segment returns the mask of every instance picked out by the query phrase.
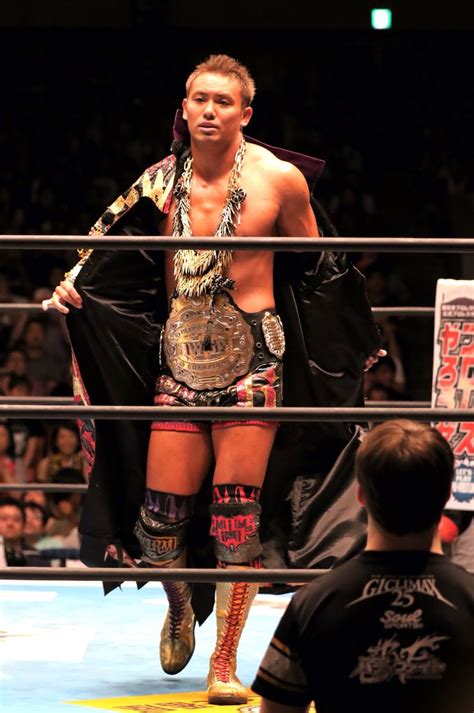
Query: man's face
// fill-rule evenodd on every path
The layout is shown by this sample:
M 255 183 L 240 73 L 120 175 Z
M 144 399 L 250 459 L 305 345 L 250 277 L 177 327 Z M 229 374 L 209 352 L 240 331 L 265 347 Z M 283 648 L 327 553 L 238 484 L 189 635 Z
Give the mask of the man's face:
M 27 369 L 27 363 L 25 355 L 23 353 L 16 351 L 12 351 L 8 356 L 4 364 L 5 368 L 19 376 L 25 376 Z
M 44 526 L 43 517 L 41 512 L 38 508 L 26 506 L 25 509 L 25 513 L 24 536 L 36 536 L 38 537 L 44 535 Z
M 382 363 L 376 371 L 375 376 L 376 381 L 382 385 L 386 387 L 392 387 L 394 380 L 394 373 L 392 369 L 389 365 Z
M 0 534 L 7 540 L 18 540 L 22 537 L 24 524 L 22 514 L 19 508 L 13 505 L 5 505 L 0 508 Z
M 31 391 L 28 386 L 29 385 L 25 384 L 21 383 L 22 384 L 18 384 L 12 388 L 8 391 L 8 396 L 12 396 L 21 397 L 29 396 Z
M 60 428 L 57 433 L 56 444 L 58 449 L 62 454 L 70 456 L 76 452 L 78 445 L 78 439 L 75 433 L 68 429 L 64 428 Z
M 194 141 L 227 144 L 232 142 L 239 133 L 240 129 L 248 124 L 253 110 L 249 107 L 244 108 L 242 104 L 242 96 L 239 82 L 232 77 L 213 73 L 203 73 L 196 78 L 190 87 L 188 97 L 183 100 L 183 114 L 188 123 L 189 132 Z
M 45 493 L 42 491 L 31 490 L 33 491 L 27 491 L 24 496 L 24 502 L 33 502 L 38 504 L 46 509 L 47 507 L 47 499 Z
M 25 342 L 28 347 L 39 347 L 43 346 L 45 335 L 44 329 L 42 325 L 38 323 L 34 322 L 29 325 L 25 332 L 24 338 Z

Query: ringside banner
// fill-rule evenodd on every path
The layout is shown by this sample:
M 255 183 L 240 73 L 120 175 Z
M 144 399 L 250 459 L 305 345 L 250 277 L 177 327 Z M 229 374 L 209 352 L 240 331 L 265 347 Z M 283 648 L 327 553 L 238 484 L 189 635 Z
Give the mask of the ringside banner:
M 435 320 L 432 406 L 439 408 L 474 408 L 474 280 L 458 280 L 442 279 L 437 281 Z M 435 425 L 449 442 L 453 450 L 455 458 L 455 471 L 451 497 L 446 507 L 457 510 L 474 510 L 474 422 L 439 422 Z

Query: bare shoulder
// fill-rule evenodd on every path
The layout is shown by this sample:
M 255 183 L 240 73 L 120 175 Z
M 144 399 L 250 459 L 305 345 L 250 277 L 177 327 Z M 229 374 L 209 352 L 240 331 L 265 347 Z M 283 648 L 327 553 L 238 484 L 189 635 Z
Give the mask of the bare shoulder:
M 295 166 L 289 162 L 281 160 L 268 150 L 257 145 L 249 144 L 247 149 L 250 161 L 250 169 L 257 174 L 264 176 L 266 181 L 272 184 L 278 192 L 286 197 L 293 196 L 300 194 L 307 197 L 309 191 L 306 180 L 300 170 Z
M 269 151 L 262 147 L 248 144 L 248 161 L 244 166 L 244 170 L 248 170 L 251 184 L 265 185 L 269 190 L 273 203 L 277 208 L 276 228 L 279 235 L 286 236 L 302 236 L 313 237 L 318 236 L 318 229 L 314 213 L 311 207 L 309 188 L 305 178 L 299 169 L 290 163 L 279 159 Z

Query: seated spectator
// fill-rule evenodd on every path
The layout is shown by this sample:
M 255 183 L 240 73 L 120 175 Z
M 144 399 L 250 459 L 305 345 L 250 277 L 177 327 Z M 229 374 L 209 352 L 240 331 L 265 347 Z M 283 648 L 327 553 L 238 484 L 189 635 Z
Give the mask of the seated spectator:
M 391 301 L 388 292 L 388 286 L 384 274 L 379 270 L 373 269 L 366 273 L 367 287 L 367 293 L 371 306 L 388 306 Z
M 381 376 L 377 376 L 377 370 L 372 369 L 365 373 L 364 388 L 366 398 L 369 398 L 368 392 L 376 381 L 377 382 L 399 393 L 399 398 L 405 398 L 403 395 L 406 388 L 406 380 L 405 369 L 402 361 L 401 350 L 397 337 L 396 330 L 396 324 L 392 321 L 390 317 L 378 316 L 377 320 L 381 333 L 382 347 L 387 350 L 388 356 L 379 362 L 378 369 L 384 365 L 381 371 Z
M 20 483 L 30 482 L 34 479 L 40 456 L 42 452 L 44 441 L 44 433 L 41 422 L 29 419 L 25 420 L 17 419 L 7 421 L 13 435 L 15 471 L 15 482 Z M 7 395 L 11 396 L 22 397 L 31 395 L 31 390 L 28 380 L 24 377 L 11 377 L 9 383 Z
M 0 321 L 0 353 L 3 357 L 4 349 L 13 343 L 16 325 L 21 321 L 22 316 L 21 312 L 12 311 L 2 313 Z M 6 272 L 2 270 L 0 273 L 0 303 L 20 303 L 26 301 L 24 297 L 16 294 L 11 290 L 10 283 L 10 279 Z
M 26 325 L 22 337 L 21 344 L 27 356 L 28 362 L 27 373 L 32 385 L 32 395 L 49 395 L 58 384 L 68 378 L 67 371 L 67 364 L 55 354 L 47 350 L 46 343 L 47 334 L 45 322 L 41 319 L 30 319 Z
M 366 391 L 366 399 L 370 401 L 394 401 L 401 400 L 402 396 L 399 392 L 378 382 L 374 382 Z
M 32 395 L 32 387 L 30 382 L 26 375 L 24 376 L 11 375 L 8 380 L 7 385 L 6 392 L 5 396 L 12 396 L 20 398 L 24 398 Z
M 24 531 L 23 530 L 25 544 L 37 548 L 39 543 L 45 534 L 45 529 L 48 518 L 46 511 L 42 506 L 32 501 L 27 500 L 23 504 L 23 508 L 25 516 Z
M 86 473 L 86 466 L 84 457 L 80 449 L 80 444 L 79 433 L 76 425 L 71 422 L 58 425 L 53 432 L 52 439 L 52 454 L 44 458 L 39 464 L 37 474 L 37 480 L 41 482 L 53 482 L 57 473 L 63 469 L 74 469 L 80 471 L 85 477 Z
M 27 358 L 25 353 L 20 349 L 12 349 L 5 356 L 2 366 L 2 371 L 0 379 L 0 391 L 3 395 L 7 395 L 10 387 L 10 381 L 11 377 L 19 377 L 26 378 L 27 374 Z
M 3 538 L 3 543 L 5 558 L 7 566 L 39 566 L 45 564 L 37 551 L 26 543 L 24 539 L 25 513 L 23 508 L 19 501 L 14 498 L 6 497 L 0 500 L 0 534 Z
M 46 495 L 44 491 L 38 490 L 27 490 L 22 493 L 21 501 L 23 505 L 27 502 L 34 503 L 40 505 L 47 514 L 49 512 L 48 505 L 48 500 Z
M 364 391 L 366 398 L 369 398 L 369 394 L 374 385 L 376 384 L 397 396 L 398 400 L 402 400 L 406 398 L 404 391 L 405 381 L 404 372 L 399 369 L 396 361 L 390 355 L 382 358 L 372 367 L 370 371 L 365 373 L 364 386 Z
M 367 284 L 367 292 L 371 306 L 393 306 L 407 304 L 410 296 L 409 291 L 397 271 L 394 271 L 392 265 L 387 263 L 382 256 L 373 253 L 357 255 L 354 262 L 355 266 L 366 276 Z
M 68 338 L 65 320 L 61 318 L 60 314 L 54 311 L 49 311 L 48 313 L 41 315 L 41 318 L 31 319 L 28 312 L 22 312 L 20 317 L 17 322 L 10 338 L 10 343 L 14 344 L 20 342 L 25 332 L 27 326 L 34 322 L 38 322 L 44 326 L 45 335 L 43 347 L 45 352 L 50 355 L 54 355 L 54 360 L 65 364 L 71 359 L 71 353 Z M 34 290 L 32 302 L 41 304 L 43 300 L 48 299 L 52 290 L 48 287 L 39 287 Z M 60 279 L 63 279 L 64 273 L 64 269 Z
M 15 473 L 14 452 L 13 437 L 9 426 L 7 422 L 0 422 L 0 483 L 15 483 Z
M 474 513 L 471 511 L 462 511 L 446 509 L 441 518 L 439 531 L 444 552 L 454 561 L 460 564 L 468 570 L 474 573 L 474 541 L 472 538 L 472 524 L 474 520 Z M 459 557 L 458 548 L 457 546 L 459 538 L 466 539 L 466 544 L 470 543 L 471 547 L 466 547 L 467 551 L 463 557 Z
M 45 535 L 49 537 L 59 538 L 64 548 L 79 549 L 80 545 L 80 540 L 78 532 L 78 526 L 81 513 L 83 498 L 82 494 L 78 493 L 70 493 L 65 492 L 53 494 L 50 499 L 51 516 L 46 524 Z M 78 484 L 85 484 L 85 479 L 81 471 L 71 468 L 63 468 L 57 472 L 54 477 L 53 481 L 57 483 Z
M 395 388 L 401 392 L 405 391 L 406 383 L 406 377 L 402 357 L 402 353 L 397 334 L 398 323 L 388 316 L 378 315 L 377 322 L 381 331 L 382 345 L 386 350 L 395 365 L 395 375 L 394 380 Z
M 308 585 L 294 595 L 277 629 L 258 671 L 253 690 L 262 696 L 261 713 L 302 713 L 313 700 L 318 713 L 338 713 L 349 709 L 366 713 L 418 713 L 423 710 L 432 713 L 472 713 L 474 696 L 474 577 L 443 556 L 438 529 L 443 509 L 449 497 L 453 472 L 453 457 L 450 447 L 438 431 L 426 424 L 400 420 L 380 424 L 364 438 L 356 456 L 359 500 L 368 512 L 367 546 L 362 554 Z

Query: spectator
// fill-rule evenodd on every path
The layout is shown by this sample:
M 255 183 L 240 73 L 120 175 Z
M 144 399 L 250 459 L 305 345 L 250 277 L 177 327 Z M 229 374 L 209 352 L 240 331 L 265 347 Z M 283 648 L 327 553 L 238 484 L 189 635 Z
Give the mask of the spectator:
M 465 569 L 474 573 L 474 546 L 473 531 L 474 513 L 471 511 L 462 511 L 446 509 L 441 519 L 439 531 L 444 552 L 454 561 L 458 564 L 462 565 Z
M 78 526 L 82 507 L 83 497 L 80 493 L 56 493 L 51 496 L 50 507 L 52 514 L 47 523 L 45 531 L 45 535 L 51 537 L 60 538 L 64 548 L 79 549 L 80 545 L 80 541 L 78 531 Z M 80 471 L 72 468 L 63 468 L 57 472 L 53 479 L 56 483 L 79 484 L 85 484 L 85 479 Z
M 23 505 L 27 502 L 34 503 L 40 505 L 47 514 L 49 512 L 48 507 L 48 502 L 47 497 L 44 491 L 38 490 L 28 490 L 23 492 L 22 496 L 21 501 Z
M 54 354 L 63 364 L 67 364 L 71 358 L 71 352 L 69 344 L 69 339 L 65 321 L 58 313 L 49 311 L 43 317 L 46 330 L 45 349 L 47 353 Z M 37 287 L 33 294 L 33 302 L 40 304 L 51 295 L 49 287 Z
M 11 431 L 7 422 L 0 422 L 0 483 L 15 483 L 15 473 L 14 452 L 13 437 Z
M 13 436 L 15 469 L 15 482 L 20 483 L 30 482 L 34 479 L 44 441 L 44 433 L 40 422 L 32 420 L 15 420 L 8 421 Z M 10 396 L 23 397 L 31 394 L 31 388 L 28 380 L 24 377 L 11 377 L 7 394 Z
M 10 383 L 10 379 L 12 376 L 25 377 L 27 376 L 27 368 L 28 364 L 26 354 L 20 349 L 11 349 L 6 355 L 2 365 L 2 374 L 0 380 L 0 390 L 2 394 L 6 395 L 11 387 Z
M 438 525 L 449 494 L 453 472 L 453 456 L 448 444 L 436 429 L 424 424 L 401 420 L 380 424 L 365 437 L 356 456 L 359 500 L 368 511 L 368 532 L 366 549 L 362 554 L 312 583 L 295 594 L 278 627 L 257 674 L 252 690 L 262 695 L 261 713 L 304 712 L 311 701 L 315 702 L 318 713 L 340 712 L 349 708 L 366 713 L 418 713 L 423 710 L 432 713 L 472 713 L 474 698 L 474 577 L 442 555 Z
M 457 525 L 459 533 L 452 543 L 450 555 L 453 562 L 462 566 L 470 572 L 474 574 L 474 549 L 473 545 L 474 539 L 474 513 L 465 511 L 461 513 L 457 511 L 455 520 L 459 520 Z M 451 514 L 448 510 L 445 514 Z M 462 517 L 458 519 L 458 515 Z
M 394 388 L 396 371 L 396 366 L 391 357 L 387 356 L 379 360 L 378 364 L 374 364 L 373 369 L 377 376 L 376 382 L 389 388 Z
M 52 454 L 44 458 L 40 463 L 38 467 L 37 480 L 41 482 L 50 482 L 54 481 L 56 474 L 62 469 L 75 469 L 86 475 L 86 466 L 84 458 L 80 449 L 80 443 L 78 430 L 74 423 L 64 423 L 57 426 L 53 432 L 52 441 L 53 445 L 52 450 Z
M 12 341 L 12 336 L 15 332 L 16 324 L 21 320 L 22 312 L 3 312 L 0 316 L 0 354 L 3 355 L 5 350 Z M 17 303 L 25 301 L 25 298 L 12 292 L 10 288 L 10 282 L 8 276 L 4 272 L 0 272 L 0 303 Z
M 396 401 L 401 399 L 401 394 L 394 389 L 386 386 L 378 382 L 374 382 L 365 390 L 367 401 Z
M 376 319 L 381 330 L 382 340 L 382 346 L 387 352 L 389 356 L 379 361 L 377 365 L 377 369 L 371 369 L 365 373 L 364 388 L 366 398 L 374 400 L 386 400 L 384 399 L 377 399 L 368 394 L 375 384 L 394 392 L 389 400 L 395 400 L 405 398 L 406 380 L 405 371 L 401 356 L 401 351 L 396 334 L 396 326 L 389 317 L 379 317 Z
M 3 538 L 4 553 L 7 566 L 34 566 L 44 564 L 40 557 L 35 549 L 28 546 L 24 539 L 25 513 L 22 506 L 19 501 L 14 498 L 6 497 L 0 500 L 0 534 Z
M 24 533 L 24 540 L 27 545 L 37 548 L 41 540 L 45 534 L 45 529 L 48 518 L 46 511 L 42 506 L 33 501 L 26 500 L 23 504 L 23 509 L 25 514 Z
M 49 312 L 41 316 L 41 319 L 33 320 L 42 324 L 45 331 L 45 335 L 43 349 L 49 355 L 54 355 L 55 361 L 65 365 L 70 359 L 70 350 L 65 320 L 58 314 L 54 312 Z M 31 323 L 27 312 L 23 312 L 16 323 L 10 339 L 10 343 L 15 343 L 19 341 L 24 333 L 27 325 Z M 34 290 L 32 302 L 39 304 L 50 296 L 50 289 L 47 287 L 38 287 Z M 54 274 L 57 274 L 57 270 L 54 270 Z M 61 273 L 63 277 L 64 269 Z
M 400 362 L 395 361 L 390 355 L 382 358 L 374 365 L 370 371 L 365 373 L 364 386 L 365 394 L 367 398 L 374 398 L 368 395 L 375 385 L 384 389 L 400 400 L 406 398 L 404 391 L 405 381 L 404 372 Z
M 32 395 L 49 395 L 57 385 L 58 383 L 67 379 L 66 364 L 62 361 L 53 353 L 47 351 L 46 344 L 47 335 L 45 322 L 40 319 L 31 319 L 25 327 L 23 335 L 23 346 L 28 359 L 27 373 L 32 385 Z

